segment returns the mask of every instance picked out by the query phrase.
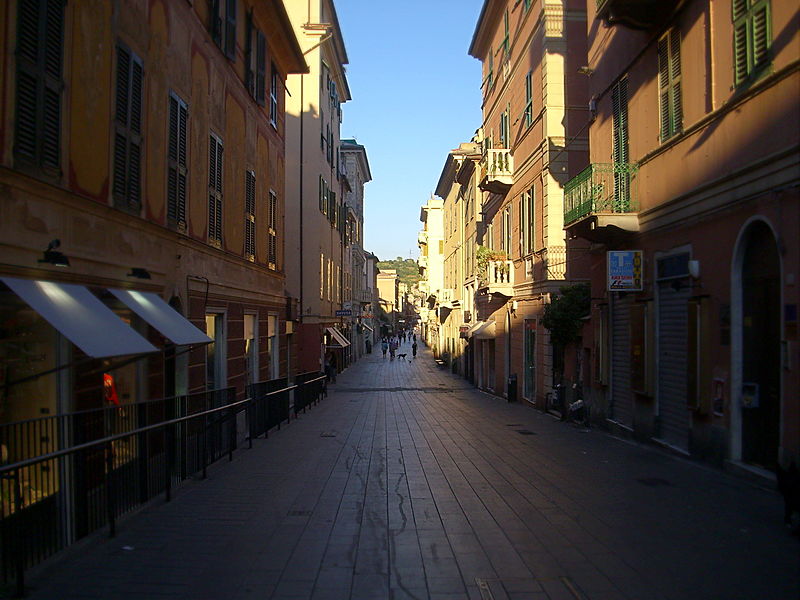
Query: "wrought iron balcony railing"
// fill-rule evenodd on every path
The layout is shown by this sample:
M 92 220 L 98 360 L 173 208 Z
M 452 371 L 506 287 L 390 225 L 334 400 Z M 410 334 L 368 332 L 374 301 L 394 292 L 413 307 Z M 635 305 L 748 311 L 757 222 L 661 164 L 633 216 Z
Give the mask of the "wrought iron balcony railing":
M 634 163 L 593 163 L 564 186 L 564 222 L 565 226 L 591 215 L 598 214 L 619 214 L 634 213 L 638 211 L 638 165 Z

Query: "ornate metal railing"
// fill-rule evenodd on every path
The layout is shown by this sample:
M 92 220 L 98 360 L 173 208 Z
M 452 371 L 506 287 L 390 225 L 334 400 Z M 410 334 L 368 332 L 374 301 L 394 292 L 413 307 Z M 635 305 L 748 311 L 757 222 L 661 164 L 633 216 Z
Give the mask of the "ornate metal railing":
M 638 196 L 638 165 L 634 163 L 593 163 L 564 186 L 564 225 L 569 224 L 590 215 L 600 213 L 628 213 L 637 212 L 639 207 Z

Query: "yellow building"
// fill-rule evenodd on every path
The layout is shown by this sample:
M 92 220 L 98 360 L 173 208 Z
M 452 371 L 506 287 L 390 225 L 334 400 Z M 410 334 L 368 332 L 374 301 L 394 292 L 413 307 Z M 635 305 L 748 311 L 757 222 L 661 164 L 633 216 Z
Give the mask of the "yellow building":
M 5 32 L 0 49 L 0 255 L 0 355 L 2 359 L 0 423 L 203 391 L 233 388 L 233 397 L 244 397 L 246 383 L 284 376 L 288 368 L 285 336 L 284 245 L 285 157 L 284 82 L 288 74 L 307 70 L 282 2 L 242 0 L 214 3 L 155 0 L 148 2 L 6 2 L 0 15 L 0 29 Z M 54 435 L 35 451 L 46 451 L 71 442 Z

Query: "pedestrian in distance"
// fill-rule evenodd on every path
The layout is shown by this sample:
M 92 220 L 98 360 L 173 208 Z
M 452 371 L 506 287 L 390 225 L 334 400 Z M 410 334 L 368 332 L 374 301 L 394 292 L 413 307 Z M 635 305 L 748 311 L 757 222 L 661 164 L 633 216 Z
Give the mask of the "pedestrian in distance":
M 389 343 L 390 362 L 394 360 L 396 351 L 398 347 L 398 343 L 396 338 L 393 337 Z
M 412 355 L 415 360 L 417 353 L 417 348 L 418 348 L 416 340 L 414 340 L 412 344 Z
M 387 352 L 389 348 L 389 344 L 386 337 L 384 337 L 381 343 L 382 355 L 383 353 L 383 359 L 387 358 L 386 357 Z

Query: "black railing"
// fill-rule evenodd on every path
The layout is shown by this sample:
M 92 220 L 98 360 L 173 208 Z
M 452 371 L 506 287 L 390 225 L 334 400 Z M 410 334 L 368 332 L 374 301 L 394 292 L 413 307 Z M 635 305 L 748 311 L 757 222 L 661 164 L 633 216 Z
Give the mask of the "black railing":
M 4 582 L 15 580 L 17 595 L 24 593 L 24 571 L 84 537 L 108 525 L 110 535 L 114 537 L 117 518 L 163 493 L 169 502 L 173 487 L 189 477 L 201 474 L 204 479 L 208 466 L 227 454 L 230 461 L 237 446 L 237 414 L 246 411 L 251 441 L 290 417 L 289 395 L 295 393 L 294 413 L 320 399 L 325 378 L 318 373 L 305 374 L 292 386 L 282 379 L 250 385 L 247 399 L 236 402 L 233 388 L 66 414 L 1 425 L 0 438 L 8 451 L 0 468 L 0 573 Z

